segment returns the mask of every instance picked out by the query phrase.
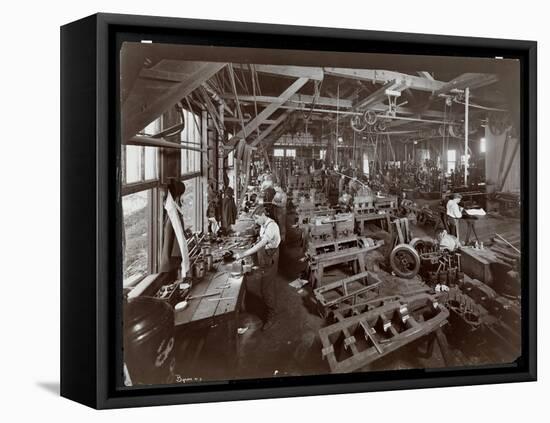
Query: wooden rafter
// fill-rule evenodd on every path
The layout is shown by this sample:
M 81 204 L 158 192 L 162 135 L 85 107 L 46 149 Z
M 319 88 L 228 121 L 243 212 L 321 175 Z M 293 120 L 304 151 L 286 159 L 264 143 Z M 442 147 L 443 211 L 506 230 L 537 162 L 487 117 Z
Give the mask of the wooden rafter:
M 323 106 L 336 107 L 338 102 L 336 99 L 328 97 L 319 97 L 316 99 L 313 95 L 295 94 L 288 99 L 285 103 L 292 103 L 310 105 L 315 101 L 316 106 Z M 249 95 L 239 95 L 239 100 L 243 102 L 251 102 L 255 100 L 260 104 L 265 104 L 281 102 L 280 97 L 270 96 L 256 96 L 256 97 Z M 339 107 L 344 108 L 351 108 L 352 104 L 351 100 L 344 99 L 340 99 Z M 220 98 L 227 99 L 232 99 L 235 97 L 230 93 L 223 93 Z
M 267 119 L 283 104 L 302 87 L 308 82 L 308 78 L 302 77 L 293 82 L 279 97 L 280 100 L 276 103 L 270 104 L 266 107 L 239 132 L 231 139 L 232 146 L 236 144 L 234 143 L 247 135 L 244 134 L 250 134 Z
M 256 64 L 255 67 L 256 72 L 261 73 L 292 78 L 306 78 L 319 81 L 323 79 L 324 75 L 323 69 L 319 67 L 292 66 L 272 65 L 260 65 Z M 239 69 L 249 71 L 248 67 L 245 65 L 233 65 Z
M 253 141 L 250 145 L 255 146 L 257 145 L 269 135 L 273 132 L 273 130 L 283 123 L 288 117 L 290 113 L 290 111 L 288 111 L 283 113 L 267 128 L 255 139 Z
M 340 68 L 324 68 L 325 74 L 334 76 L 378 83 L 386 83 L 394 80 L 403 82 L 411 88 L 411 89 L 428 92 L 434 92 L 442 88 L 446 84 L 443 82 L 426 78 L 393 71 L 381 70 L 354 69 Z
M 489 85 L 498 81 L 498 76 L 494 74 L 472 73 L 466 73 L 460 75 L 452 80 L 448 82 L 442 87 L 434 92 L 434 95 L 437 95 L 450 92 L 452 90 L 462 90 L 466 88 L 474 89 Z
M 361 100 L 354 105 L 352 110 L 365 109 L 371 106 L 379 104 L 384 102 L 387 98 L 387 91 L 395 91 L 400 92 L 408 87 L 404 81 L 390 81 L 378 90 L 366 97 L 365 99 Z
M 226 65 L 223 63 L 200 63 L 192 73 L 187 75 L 185 79 L 175 83 L 160 95 L 145 103 L 140 102 L 132 105 L 134 107 L 123 107 L 124 114 L 123 119 L 124 124 L 123 129 L 123 140 L 127 140 L 178 102 L 199 87 L 204 82 L 209 79 L 216 73 Z

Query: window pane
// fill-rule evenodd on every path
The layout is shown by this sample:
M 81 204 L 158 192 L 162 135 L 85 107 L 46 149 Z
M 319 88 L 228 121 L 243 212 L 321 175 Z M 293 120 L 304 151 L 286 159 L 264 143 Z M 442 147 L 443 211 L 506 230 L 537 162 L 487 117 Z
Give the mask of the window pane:
M 197 200 L 196 192 L 198 183 L 198 178 L 194 178 L 183 182 L 185 183 L 186 188 L 185 192 L 183 196 L 183 207 L 182 209 L 185 229 L 189 229 L 192 231 L 198 231 L 196 219 L 196 208 L 199 207 Z
M 200 132 L 197 124 L 200 124 L 200 118 L 192 113 L 187 111 L 184 111 L 185 117 L 186 128 L 181 134 L 181 140 L 182 144 L 194 148 L 201 148 L 201 141 Z M 183 175 L 200 171 L 201 152 L 192 150 L 182 149 L 181 154 L 181 174 Z
M 274 149 L 274 156 L 277 157 L 284 157 L 284 149 Z
M 124 271 L 123 278 L 125 285 L 137 280 L 148 273 L 149 233 L 149 212 L 150 214 L 149 200 L 151 191 L 148 190 L 124 196 L 122 200 L 124 231 L 125 240 L 124 245 L 124 260 L 123 267 Z
M 147 135 L 154 135 L 160 132 L 160 117 L 152 122 L 144 128 L 143 133 Z
M 289 157 L 296 157 L 296 150 L 294 149 L 287 149 L 286 152 L 286 156 Z
M 158 148 L 154 147 L 144 147 L 145 151 L 145 179 L 148 180 L 157 179 L 158 175 L 157 170 L 157 154 Z
M 142 158 L 141 151 L 142 147 L 138 146 L 128 145 L 126 147 L 126 183 L 140 182 L 141 178 L 141 168 Z

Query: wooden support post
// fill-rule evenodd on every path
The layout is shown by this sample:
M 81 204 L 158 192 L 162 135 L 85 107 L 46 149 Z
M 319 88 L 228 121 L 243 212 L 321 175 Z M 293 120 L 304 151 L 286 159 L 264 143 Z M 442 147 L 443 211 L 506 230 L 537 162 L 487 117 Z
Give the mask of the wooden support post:
M 466 87 L 465 92 L 465 133 L 464 156 L 465 157 L 464 164 L 464 185 L 467 186 L 468 184 L 468 174 L 469 158 L 468 154 L 469 130 L 469 105 L 470 89 Z
M 519 139 L 517 139 L 515 144 L 511 155 L 506 168 L 502 177 L 502 179 L 498 188 L 498 191 L 502 191 L 507 178 L 510 170 L 514 161 L 516 155 L 520 144 Z

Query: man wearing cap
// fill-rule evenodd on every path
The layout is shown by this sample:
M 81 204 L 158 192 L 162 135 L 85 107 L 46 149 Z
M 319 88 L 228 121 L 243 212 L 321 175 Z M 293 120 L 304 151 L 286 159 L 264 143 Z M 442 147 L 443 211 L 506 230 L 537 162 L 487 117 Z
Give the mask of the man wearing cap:
M 279 250 L 279 245 L 281 241 L 281 237 L 279 228 L 276 222 L 267 215 L 265 207 L 261 205 L 256 208 L 253 214 L 254 222 L 260 226 L 260 237 L 258 242 L 249 249 L 244 252 L 234 256 L 235 260 L 240 260 L 247 256 L 257 254 L 258 264 L 261 270 L 261 281 L 260 292 L 267 309 L 267 317 L 261 330 L 266 330 L 270 328 L 275 324 L 276 308 L 276 286 L 275 279 L 278 270 Z

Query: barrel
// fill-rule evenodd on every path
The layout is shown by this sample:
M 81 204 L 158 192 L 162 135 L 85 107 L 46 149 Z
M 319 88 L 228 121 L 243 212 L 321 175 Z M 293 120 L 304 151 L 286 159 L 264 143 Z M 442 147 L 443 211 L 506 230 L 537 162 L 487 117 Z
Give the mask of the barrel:
M 174 314 L 173 308 L 165 301 L 149 297 L 138 297 L 125 303 L 123 315 L 124 359 L 133 385 L 146 384 L 161 384 L 172 383 L 174 378 L 175 361 Z

